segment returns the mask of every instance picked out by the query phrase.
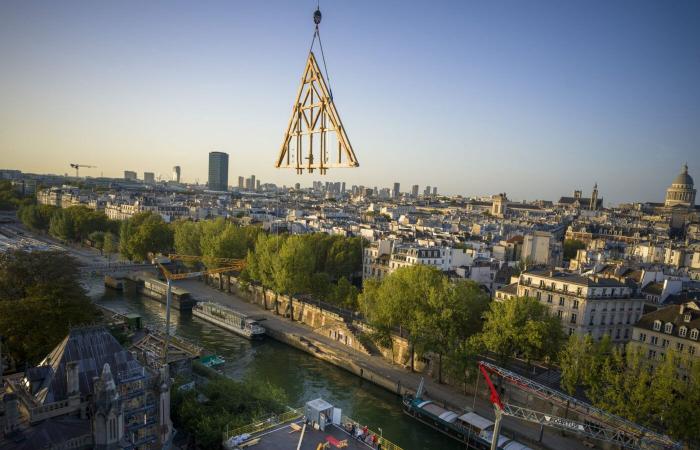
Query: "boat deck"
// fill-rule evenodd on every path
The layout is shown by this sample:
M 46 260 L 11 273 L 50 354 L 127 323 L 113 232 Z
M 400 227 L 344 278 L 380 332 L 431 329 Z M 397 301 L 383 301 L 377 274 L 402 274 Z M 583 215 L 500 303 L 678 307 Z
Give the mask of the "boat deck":
M 299 441 L 301 431 L 293 431 L 291 424 L 303 425 L 303 421 L 300 418 L 269 430 L 252 435 L 250 442 L 258 438 L 260 439 L 256 444 L 246 447 L 244 443 L 241 448 L 249 448 L 252 450 L 285 450 L 296 449 Z M 317 450 L 319 444 L 327 442 L 326 437 L 329 436 L 336 441 L 347 441 L 347 446 L 341 448 L 352 450 L 364 450 L 373 449 L 374 447 L 352 438 L 347 432 L 340 428 L 333 425 L 326 426 L 325 431 L 315 430 L 308 425 L 305 431 L 302 444 L 300 450 Z M 331 443 L 329 449 L 340 448 Z

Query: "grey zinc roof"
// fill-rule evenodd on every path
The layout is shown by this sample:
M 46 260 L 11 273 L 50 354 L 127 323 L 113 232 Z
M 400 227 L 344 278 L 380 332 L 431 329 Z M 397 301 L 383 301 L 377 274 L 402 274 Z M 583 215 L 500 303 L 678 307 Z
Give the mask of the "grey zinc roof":
M 678 331 L 681 326 L 685 326 L 688 330 L 692 330 L 693 328 L 700 329 L 700 302 L 688 302 L 692 307 L 685 306 L 685 312 L 690 312 L 691 316 L 690 322 L 684 322 L 684 314 L 679 313 L 682 305 L 674 305 L 663 307 L 655 311 L 642 315 L 635 327 L 644 329 L 653 330 L 654 321 L 658 320 L 662 322 L 662 332 L 665 324 L 669 322 L 674 324 L 671 335 L 678 336 Z M 688 338 L 689 334 L 685 336 Z
M 105 363 L 109 364 L 112 372 L 115 376 L 115 381 L 119 384 L 118 373 L 142 369 L 141 365 L 130 352 L 124 349 L 105 327 L 88 327 L 71 330 L 67 337 L 53 349 L 35 370 L 43 372 L 44 376 L 34 398 L 41 404 L 45 404 L 67 399 L 66 365 L 76 360 L 79 364 L 79 386 L 81 394 L 86 395 L 93 393 L 93 378 L 98 377 Z

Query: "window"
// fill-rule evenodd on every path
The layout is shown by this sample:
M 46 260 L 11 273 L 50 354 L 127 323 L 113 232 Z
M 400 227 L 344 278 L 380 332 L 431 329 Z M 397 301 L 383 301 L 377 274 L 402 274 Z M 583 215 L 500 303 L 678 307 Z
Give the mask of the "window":
M 684 348 L 684 344 L 679 342 L 677 342 L 676 345 L 676 350 L 680 352 L 682 352 Z
M 687 333 L 687 327 L 683 326 L 681 326 L 678 333 L 680 337 L 685 337 Z
M 626 328 L 624 331 L 624 339 L 628 339 L 629 337 L 629 329 Z
M 573 328 L 569 328 L 569 334 L 570 336 L 574 334 L 575 333 L 575 329 Z
M 579 305 L 579 300 L 574 300 L 573 303 L 573 309 L 578 309 Z
M 646 342 L 646 334 L 644 333 L 640 333 L 639 337 L 638 338 L 639 341 L 642 342 Z
M 656 331 L 660 331 L 661 327 L 661 322 L 658 320 L 657 319 L 654 323 L 653 328 Z
M 669 346 L 669 341 L 666 339 L 662 339 L 662 347 L 666 348 L 667 347 Z
M 698 337 L 700 333 L 698 329 L 692 329 L 690 333 L 690 338 L 694 340 L 698 340 Z
M 557 312 L 558 319 L 559 318 L 561 319 L 563 316 L 563 311 L 559 310 Z
M 529 297 L 529 290 L 527 289 L 524 290 L 524 295 L 525 297 Z
M 664 328 L 664 332 L 668 334 L 671 334 L 673 330 L 673 324 L 669 322 L 670 323 L 666 323 Z
M 688 353 L 691 355 L 695 355 L 695 346 L 689 346 L 688 349 Z
M 686 313 L 684 316 L 684 321 L 686 322 L 690 322 L 692 318 L 692 317 L 690 313 Z
M 605 288 L 603 288 L 602 293 L 603 296 L 607 295 L 607 289 Z
M 536 295 L 537 300 L 541 300 L 541 293 L 542 292 L 538 291 L 537 290 Z
M 565 304 L 565 299 L 564 297 L 560 297 L 559 300 L 559 306 L 564 306 Z
M 539 288 L 544 288 L 545 284 L 544 280 L 540 280 L 539 286 L 541 287 Z
M 570 323 L 574 324 L 576 323 L 577 315 L 578 314 L 572 313 L 570 319 Z
M 657 345 L 658 343 L 658 337 L 656 336 L 652 336 L 650 341 L 652 345 Z
M 656 356 L 656 351 L 654 350 L 649 350 L 648 353 L 648 358 L 650 359 L 654 359 Z
M 579 297 L 582 293 L 582 288 L 580 287 L 578 288 L 577 289 L 577 295 L 579 295 Z
M 552 303 L 553 299 L 553 298 L 552 294 L 548 294 L 547 297 L 547 303 Z
M 564 292 L 568 292 L 568 285 L 564 284 L 563 287 Z
M 616 332 L 615 339 L 620 339 L 620 329 L 616 329 Z

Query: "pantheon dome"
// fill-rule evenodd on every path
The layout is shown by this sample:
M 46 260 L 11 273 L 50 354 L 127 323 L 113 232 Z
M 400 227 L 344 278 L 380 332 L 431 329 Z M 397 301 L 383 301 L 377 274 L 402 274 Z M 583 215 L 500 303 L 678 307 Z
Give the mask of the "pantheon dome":
M 689 207 L 694 207 L 696 191 L 694 188 L 694 183 L 692 178 L 688 173 L 688 169 L 687 164 L 684 164 L 680 173 L 676 177 L 666 192 L 665 202 L 665 206 L 671 207 L 679 205 Z

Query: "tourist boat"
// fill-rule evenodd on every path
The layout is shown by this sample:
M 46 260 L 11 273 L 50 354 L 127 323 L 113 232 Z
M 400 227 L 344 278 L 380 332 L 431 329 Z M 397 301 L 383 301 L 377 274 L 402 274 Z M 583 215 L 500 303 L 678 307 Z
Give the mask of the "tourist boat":
M 225 329 L 233 332 L 249 339 L 261 339 L 265 334 L 265 328 L 258 324 L 258 322 L 244 314 L 217 303 L 211 302 L 198 302 L 192 309 L 193 315 Z
M 160 302 L 165 304 L 167 300 L 167 283 L 151 278 L 147 278 L 143 280 L 143 285 L 139 287 L 141 293 Z M 178 310 L 187 310 L 192 308 L 196 302 L 192 297 L 189 291 L 176 286 L 171 286 L 171 306 Z

